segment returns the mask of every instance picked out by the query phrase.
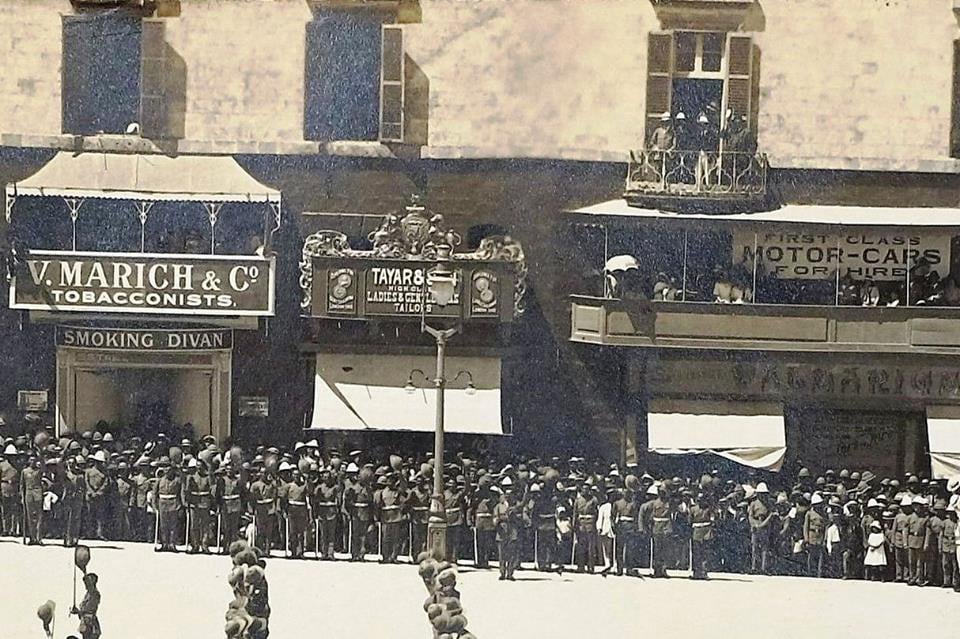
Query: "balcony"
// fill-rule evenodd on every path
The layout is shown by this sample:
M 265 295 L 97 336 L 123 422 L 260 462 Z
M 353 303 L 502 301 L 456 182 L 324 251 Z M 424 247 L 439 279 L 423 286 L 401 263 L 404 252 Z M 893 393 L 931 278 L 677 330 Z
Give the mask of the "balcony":
M 685 212 L 722 213 L 734 213 L 760 210 L 767 201 L 768 162 L 764 154 L 736 152 L 719 152 L 638 150 L 631 152 L 626 180 L 624 197 L 630 206 Z
M 663 302 L 641 303 L 618 299 L 575 295 L 571 297 L 571 341 L 608 346 L 816 352 L 956 354 L 960 351 L 960 308 L 897 307 L 796 306 L 757 304 L 718 304 L 698 302 Z

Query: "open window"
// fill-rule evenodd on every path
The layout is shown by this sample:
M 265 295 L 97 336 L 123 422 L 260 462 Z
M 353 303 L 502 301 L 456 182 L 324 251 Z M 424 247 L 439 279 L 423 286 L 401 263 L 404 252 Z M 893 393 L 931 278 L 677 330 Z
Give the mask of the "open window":
M 660 122 L 668 115 L 675 126 L 693 125 L 700 116 L 705 116 L 718 133 L 731 123 L 731 118 L 742 119 L 747 129 L 753 129 L 752 98 L 754 69 L 751 37 L 741 34 L 705 31 L 676 31 L 649 33 L 646 103 L 647 142 Z
M 83 135 L 137 133 L 150 139 L 183 138 L 186 72 L 184 62 L 166 42 L 164 19 L 143 18 L 133 13 L 105 13 L 86 13 L 63 17 L 63 55 L 62 126 L 65 133 Z
M 141 89 L 140 68 L 142 25 L 140 16 L 119 12 L 104 13 L 86 13 L 62 17 L 62 127 L 64 132 L 79 135 L 92 135 L 100 133 L 123 133 L 138 119 Z
M 307 24 L 306 40 L 305 101 L 305 134 L 308 139 L 323 140 L 377 140 L 380 133 L 381 67 L 382 31 L 387 15 L 369 10 L 327 8 L 317 12 L 315 19 Z

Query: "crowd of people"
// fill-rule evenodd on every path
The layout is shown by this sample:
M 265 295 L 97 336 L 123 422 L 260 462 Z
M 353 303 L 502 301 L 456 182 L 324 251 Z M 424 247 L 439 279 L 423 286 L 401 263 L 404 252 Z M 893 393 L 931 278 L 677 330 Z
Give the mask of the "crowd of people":
M 780 279 L 758 264 L 756 278 L 757 292 L 753 290 L 753 264 L 744 258 L 728 267 L 721 264 L 687 273 L 685 281 L 669 269 L 657 270 L 655 276 L 641 276 L 638 270 L 611 270 L 605 265 L 606 293 L 619 298 L 631 292 L 638 293 L 653 301 L 712 301 L 719 304 L 760 302 L 771 304 L 882 307 L 915 306 L 939 307 L 960 305 L 960 286 L 953 275 L 942 277 L 922 258 L 909 270 L 909 284 L 902 278 L 895 280 L 875 280 L 871 278 L 856 278 L 848 272 L 837 278 L 835 273 L 830 277 L 818 280 Z M 626 256 L 618 255 L 610 259 L 619 260 Z
M 960 510 L 960 479 L 881 478 L 868 471 L 801 470 L 759 477 L 745 470 L 742 476 L 716 470 L 693 477 L 654 477 L 638 468 L 579 458 L 497 458 L 459 452 L 442 468 L 448 560 L 488 568 L 495 560 L 505 581 L 525 562 L 540 570 L 665 577 L 668 569 L 688 570 L 698 580 L 715 571 L 875 580 L 959 588 L 957 515 Z M 72 547 L 84 538 L 152 542 L 158 551 L 225 554 L 231 543 L 242 538 L 265 553 L 297 558 L 399 561 L 402 556 L 412 562 L 426 546 L 435 466 L 430 454 L 376 456 L 360 450 L 322 450 L 316 440 L 298 442 L 290 448 L 221 446 L 211 437 L 173 441 L 164 436 L 122 438 L 100 431 L 58 437 L 49 428 L 4 441 L 0 462 L 0 503 L 3 536 L 21 536 L 28 545 L 54 540 Z

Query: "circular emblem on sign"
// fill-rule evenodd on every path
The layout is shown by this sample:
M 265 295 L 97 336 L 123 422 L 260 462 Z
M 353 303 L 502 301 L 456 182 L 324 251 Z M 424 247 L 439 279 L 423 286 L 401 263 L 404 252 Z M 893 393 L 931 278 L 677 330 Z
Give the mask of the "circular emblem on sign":
M 474 274 L 473 283 L 475 291 L 474 300 L 484 306 L 491 307 L 496 301 L 496 293 L 492 276 L 488 273 L 484 272 L 478 272 Z
M 328 299 L 331 304 L 339 305 L 339 311 L 354 300 L 354 275 L 352 271 L 348 269 L 341 269 L 329 273 L 329 280 Z

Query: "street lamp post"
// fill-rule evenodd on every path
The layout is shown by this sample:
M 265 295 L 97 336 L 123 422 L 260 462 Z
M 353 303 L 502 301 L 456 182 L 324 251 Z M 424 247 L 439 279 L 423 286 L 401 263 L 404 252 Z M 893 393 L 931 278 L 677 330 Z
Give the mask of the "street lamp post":
M 426 289 L 422 305 L 421 326 L 422 331 L 432 336 L 436 342 L 436 373 L 433 381 L 436 389 L 436 413 L 435 426 L 433 491 L 428 519 L 427 536 L 428 547 L 436 556 L 447 557 L 447 546 L 446 542 L 447 522 L 444 489 L 444 395 L 447 381 L 445 377 L 445 353 L 448 340 L 459 331 L 459 323 L 449 328 L 436 328 L 428 325 L 426 321 L 426 309 L 429 301 L 443 307 L 453 302 L 459 302 L 455 299 L 460 281 L 458 272 L 451 267 L 452 247 L 448 245 L 437 246 L 437 264 L 426 273 L 425 283 Z
M 422 329 L 436 339 L 436 375 L 433 381 L 436 389 L 436 416 L 435 420 L 433 490 L 427 528 L 428 547 L 438 556 L 447 557 L 446 533 L 447 527 L 444 487 L 444 400 L 446 384 L 445 371 L 445 352 L 448 339 L 457 332 L 458 328 L 436 329 L 425 324 Z

